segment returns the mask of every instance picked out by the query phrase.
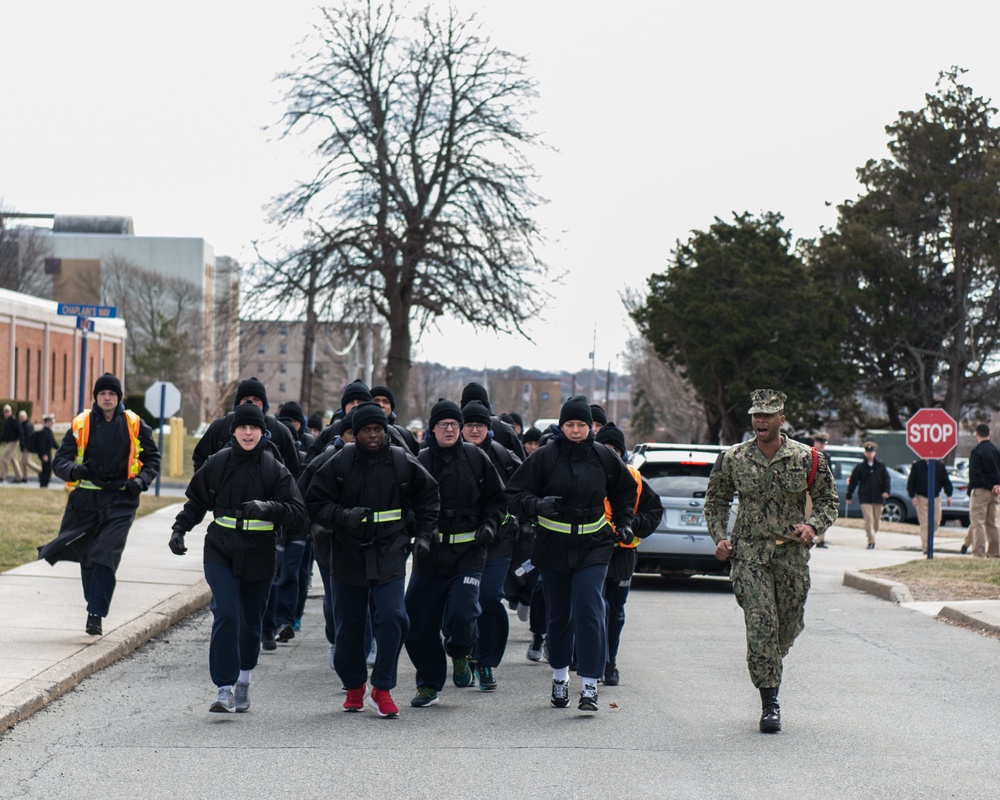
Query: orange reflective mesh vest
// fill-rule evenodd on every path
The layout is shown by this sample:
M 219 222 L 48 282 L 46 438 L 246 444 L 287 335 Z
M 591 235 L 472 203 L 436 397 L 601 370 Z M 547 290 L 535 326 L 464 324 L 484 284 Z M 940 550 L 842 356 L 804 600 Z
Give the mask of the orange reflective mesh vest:
M 140 418 L 135 412 L 126 409 L 124 412 L 129 436 L 130 448 L 128 464 L 127 480 L 137 476 L 143 466 L 139 456 L 142 451 L 139 441 Z M 89 439 L 90 421 L 93 410 L 79 413 L 73 420 L 71 429 L 77 444 L 77 453 L 74 460 L 76 464 L 82 464 L 86 447 Z M 74 487 L 81 483 L 80 481 L 71 481 L 65 484 L 69 487 Z M 85 488 L 98 488 L 91 485 Z
M 639 500 L 642 489 L 641 476 L 637 469 L 631 465 L 626 465 L 637 485 L 636 498 L 634 509 L 634 513 L 637 513 L 639 505 Z M 606 496 L 604 502 L 606 519 L 612 528 L 616 530 L 612 519 L 612 513 L 610 504 Z M 632 541 L 627 544 L 616 544 L 616 546 L 631 548 L 638 546 L 640 539 L 634 535 Z

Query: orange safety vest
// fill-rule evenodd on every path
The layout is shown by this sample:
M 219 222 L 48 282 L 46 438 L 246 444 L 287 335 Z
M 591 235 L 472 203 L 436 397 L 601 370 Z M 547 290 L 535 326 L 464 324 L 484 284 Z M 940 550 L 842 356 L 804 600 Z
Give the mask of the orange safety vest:
M 135 412 L 125 409 L 125 415 L 130 443 L 130 448 L 128 464 L 128 480 L 138 475 L 143 465 L 138 455 L 143 451 L 139 441 L 140 418 Z M 84 454 L 89 438 L 90 422 L 93 411 L 86 411 L 77 415 L 70 426 L 77 443 L 77 452 L 74 462 L 82 465 L 84 458 Z M 99 489 L 88 481 L 70 481 L 65 484 L 71 488 L 79 485 L 83 488 Z
M 637 469 L 631 465 L 627 465 L 628 470 L 636 482 L 637 486 L 636 499 L 633 513 L 637 513 L 639 505 L 639 500 L 642 488 L 641 477 Z M 612 519 L 612 512 L 610 504 L 606 496 L 604 501 L 606 518 L 609 524 L 616 530 Z M 615 544 L 618 546 L 628 548 L 636 548 L 641 540 L 637 537 L 633 536 L 632 542 L 627 544 Z

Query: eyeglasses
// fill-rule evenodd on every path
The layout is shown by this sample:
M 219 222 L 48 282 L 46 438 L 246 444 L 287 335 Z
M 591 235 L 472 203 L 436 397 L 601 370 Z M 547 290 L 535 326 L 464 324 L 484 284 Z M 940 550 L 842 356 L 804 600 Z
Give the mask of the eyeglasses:
M 446 422 L 441 422 L 437 423 L 437 427 L 443 430 L 457 430 L 462 427 L 461 423 L 453 421 L 448 421 Z
M 466 423 L 463 429 L 473 433 L 476 433 L 487 429 L 487 425 L 480 423 Z

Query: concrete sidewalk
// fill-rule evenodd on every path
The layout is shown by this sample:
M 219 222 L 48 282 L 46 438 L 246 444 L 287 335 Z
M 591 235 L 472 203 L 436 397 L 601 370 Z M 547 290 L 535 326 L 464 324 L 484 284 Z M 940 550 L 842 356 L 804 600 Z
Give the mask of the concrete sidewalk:
M 172 522 L 181 506 L 176 504 L 135 520 L 117 575 L 117 586 L 109 616 L 103 622 L 104 635 L 96 638 L 83 632 L 87 616 L 78 564 L 61 562 L 53 567 L 43 561 L 33 562 L 0 574 L 0 618 L 5 619 L 5 634 L 0 659 L 0 733 L 77 685 L 89 675 L 128 654 L 152 638 L 208 603 L 211 594 L 203 577 L 201 553 L 205 525 L 193 530 L 187 537 L 189 553 L 183 557 L 174 556 L 167 548 Z
M 211 595 L 203 576 L 201 556 L 205 524 L 187 535 L 188 555 L 175 557 L 167 547 L 172 522 L 179 508 L 178 504 L 135 520 L 117 577 L 118 583 L 109 618 L 105 618 L 103 637 L 91 637 L 84 633 L 86 614 L 77 564 L 61 563 L 54 567 L 39 561 L 0 574 L 0 617 L 6 621 L 0 668 L 0 733 L 76 686 L 85 678 L 127 654 L 207 604 Z M 1000 600 L 934 604 L 909 602 L 906 587 L 864 575 L 856 570 L 920 558 L 919 539 L 914 535 L 879 531 L 877 550 L 866 551 L 864 531 L 834 526 L 826 535 L 831 547 L 813 552 L 814 569 L 845 569 L 843 584 L 896 601 L 914 610 L 1000 633 Z M 943 556 L 958 553 L 962 538 L 953 538 L 960 529 L 945 529 L 936 541 L 935 551 Z

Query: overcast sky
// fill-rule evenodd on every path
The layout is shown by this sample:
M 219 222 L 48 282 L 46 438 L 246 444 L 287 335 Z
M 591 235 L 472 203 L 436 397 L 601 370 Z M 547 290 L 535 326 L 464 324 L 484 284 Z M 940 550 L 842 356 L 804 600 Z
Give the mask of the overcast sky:
M 457 366 L 587 369 L 596 325 L 596 368 L 617 367 L 631 329 L 617 296 L 627 287 L 643 287 L 647 275 L 666 269 L 676 242 L 735 212 L 780 211 L 796 237 L 813 237 L 836 221 L 833 205 L 858 194 L 855 168 L 886 154 L 884 128 L 904 109 L 921 109 L 940 71 L 954 64 L 970 69 L 965 79 L 977 93 L 1000 100 L 1000 3 L 983 0 L 841 0 L 837 2 L 555 2 L 551 0 L 456 1 L 459 10 L 477 13 L 496 44 L 526 56 L 540 92 L 530 124 L 554 150 L 533 154 L 546 204 L 537 214 L 548 239 L 541 255 L 554 271 L 569 273 L 565 287 L 538 287 L 554 295 L 543 316 L 528 327 L 534 341 L 478 335 L 446 321 L 421 339 L 413 356 Z M 0 73 L 5 76 L 0 134 L 0 200 L 7 209 L 37 213 L 130 215 L 139 235 L 204 237 L 219 254 L 250 260 L 251 240 L 272 238 L 263 206 L 307 172 L 300 149 L 261 130 L 281 116 L 280 89 L 272 77 L 290 65 L 290 56 L 316 16 L 311 4 L 243 2 L 7 2 L 3 4 Z

